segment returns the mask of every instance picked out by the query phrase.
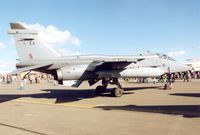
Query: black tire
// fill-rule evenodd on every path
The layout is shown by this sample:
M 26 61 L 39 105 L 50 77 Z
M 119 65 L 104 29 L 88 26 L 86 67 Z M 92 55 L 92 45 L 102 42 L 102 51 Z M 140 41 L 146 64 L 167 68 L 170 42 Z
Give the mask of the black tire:
M 121 97 L 123 94 L 123 89 L 118 88 L 114 88 L 111 92 L 111 95 L 115 97 Z

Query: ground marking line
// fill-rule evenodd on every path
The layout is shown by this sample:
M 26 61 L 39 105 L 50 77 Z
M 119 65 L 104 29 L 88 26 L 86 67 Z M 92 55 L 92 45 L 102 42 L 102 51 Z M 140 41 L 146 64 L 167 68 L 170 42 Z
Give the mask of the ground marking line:
M 83 108 L 93 108 L 96 106 L 94 105 L 83 105 L 69 104 L 60 104 L 50 103 L 49 101 L 49 103 L 37 101 L 32 101 L 20 99 L 15 99 L 17 100 L 13 100 L 13 101 L 25 103 L 40 104 L 45 105 L 60 106 L 70 107 Z

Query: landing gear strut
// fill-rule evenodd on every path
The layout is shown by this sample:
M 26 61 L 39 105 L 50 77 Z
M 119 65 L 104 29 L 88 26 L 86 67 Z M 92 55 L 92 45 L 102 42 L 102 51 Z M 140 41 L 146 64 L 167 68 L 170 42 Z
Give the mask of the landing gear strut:
M 108 85 L 109 84 L 113 85 L 117 85 L 117 88 L 115 88 L 112 90 L 111 91 L 111 95 L 115 97 L 121 97 L 123 94 L 123 90 L 118 80 L 118 78 L 114 78 L 108 79 L 103 78 L 102 81 L 102 86 L 97 86 L 96 88 L 96 92 L 97 94 L 101 94 L 101 93 L 105 92 Z

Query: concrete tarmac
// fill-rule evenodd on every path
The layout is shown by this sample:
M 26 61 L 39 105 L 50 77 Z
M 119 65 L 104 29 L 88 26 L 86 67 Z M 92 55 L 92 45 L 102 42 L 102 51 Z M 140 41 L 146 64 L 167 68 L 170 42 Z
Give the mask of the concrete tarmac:
M 173 90 L 163 90 L 163 84 L 155 84 L 151 83 L 143 84 L 139 84 L 132 82 L 121 82 L 125 91 L 123 96 L 119 98 L 111 97 L 109 92 L 97 96 L 94 92 L 95 86 L 89 87 L 86 82 L 77 89 L 63 86 L 54 86 L 50 83 L 32 84 L 26 85 L 24 90 L 18 90 L 19 85 L 15 84 L 0 84 L 0 134 L 5 135 L 108 135 L 112 134 L 119 135 L 153 135 L 157 134 L 168 135 L 198 135 L 200 131 L 200 80 L 192 80 L 192 82 L 186 82 L 178 81 L 173 84 Z

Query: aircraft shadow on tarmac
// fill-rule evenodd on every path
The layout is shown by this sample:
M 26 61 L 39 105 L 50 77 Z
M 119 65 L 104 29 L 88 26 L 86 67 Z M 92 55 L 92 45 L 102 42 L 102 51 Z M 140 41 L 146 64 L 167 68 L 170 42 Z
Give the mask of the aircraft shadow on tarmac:
M 152 105 L 146 106 L 129 105 L 125 105 L 127 106 L 99 106 L 95 108 L 100 108 L 104 110 L 117 110 L 132 111 L 143 112 L 158 113 L 174 115 L 181 115 L 186 118 L 196 118 L 200 117 L 200 105 L 162 105 L 150 106 Z
M 77 101 L 86 98 L 92 98 L 97 96 L 94 94 L 94 90 L 90 89 L 81 90 L 77 89 L 73 90 L 66 89 L 68 90 L 62 89 L 42 89 L 41 91 L 44 93 L 27 94 L 8 94 L 0 95 L 0 103 L 16 99 L 20 98 L 24 98 L 28 97 L 37 99 L 38 98 L 55 99 L 56 99 L 55 103 L 59 103 L 70 102 Z
M 173 93 L 169 95 L 177 96 L 181 96 L 194 97 L 198 97 L 196 98 L 200 97 L 200 93 Z
M 102 97 L 112 97 L 110 93 L 110 91 L 113 89 L 109 88 L 111 89 L 107 89 L 104 93 L 98 94 L 96 94 L 94 89 L 88 89 L 84 90 L 80 89 L 68 90 L 52 89 L 43 89 L 43 91 L 50 92 L 50 96 L 52 96 L 49 98 L 56 98 L 56 102 L 54 103 L 62 103 L 76 101 L 89 98 L 94 98 L 99 96 Z M 133 94 L 134 94 L 134 92 L 130 92 L 132 91 L 141 90 L 157 88 L 158 87 L 132 87 L 134 88 L 127 87 L 129 88 L 124 88 L 124 95 Z
M 24 98 L 28 97 L 35 98 L 39 98 L 56 99 L 55 103 L 64 103 L 77 101 L 90 98 L 94 98 L 99 96 L 104 97 L 109 97 L 111 96 L 109 90 L 108 88 L 108 92 L 99 95 L 95 94 L 94 89 L 44 89 L 40 90 L 44 92 L 45 93 L 27 94 L 16 94 L 1 94 L 0 97 L 0 103 L 20 98 Z M 141 106 L 131 105 L 127 105 L 125 106 L 103 106 L 95 107 L 105 110 L 114 110 L 135 111 L 143 112 L 158 113 L 176 115 L 183 115 L 183 117 L 189 118 L 200 117 L 200 105 L 172 105 L 152 106 Z M 124 94 L 134 94 L 133 90 L 134 91 L 138 90 L 159 89 L 159 87 L 135 87 L 131 88 L 129 87 L 123 89 L 125 90 Z M 175 93 L 169 95 L 182 96 L 186 96 L 199 97 L 199 93 Z
M 28 94 L 21 94 L 21 91 L 20 94 L 8 94 L 0 95 L 0 103 L 16 99 L 21 98 L 27 97 L 36 98 L 43 98 L 52 99 L 56 99 L 55 103 L 62 103 L 78 101 L 84 99 L 99 97 L 111 97 L 111 95 L 109 91 L 111 91 L 111 89 L 108 89 L 105 93 L 99 94 L 95 94 L 95 90 L 93 89 L 42 89 L 41 91 L 45 92 L 44 93 Z M 134 91 L 138 90 L 155 89 L 159 87 L 132 87 L 134 88 L 129 87 L 128 88 L 124 88 L 124 95 L 133 94 L 135 93 L 131 91 Z

